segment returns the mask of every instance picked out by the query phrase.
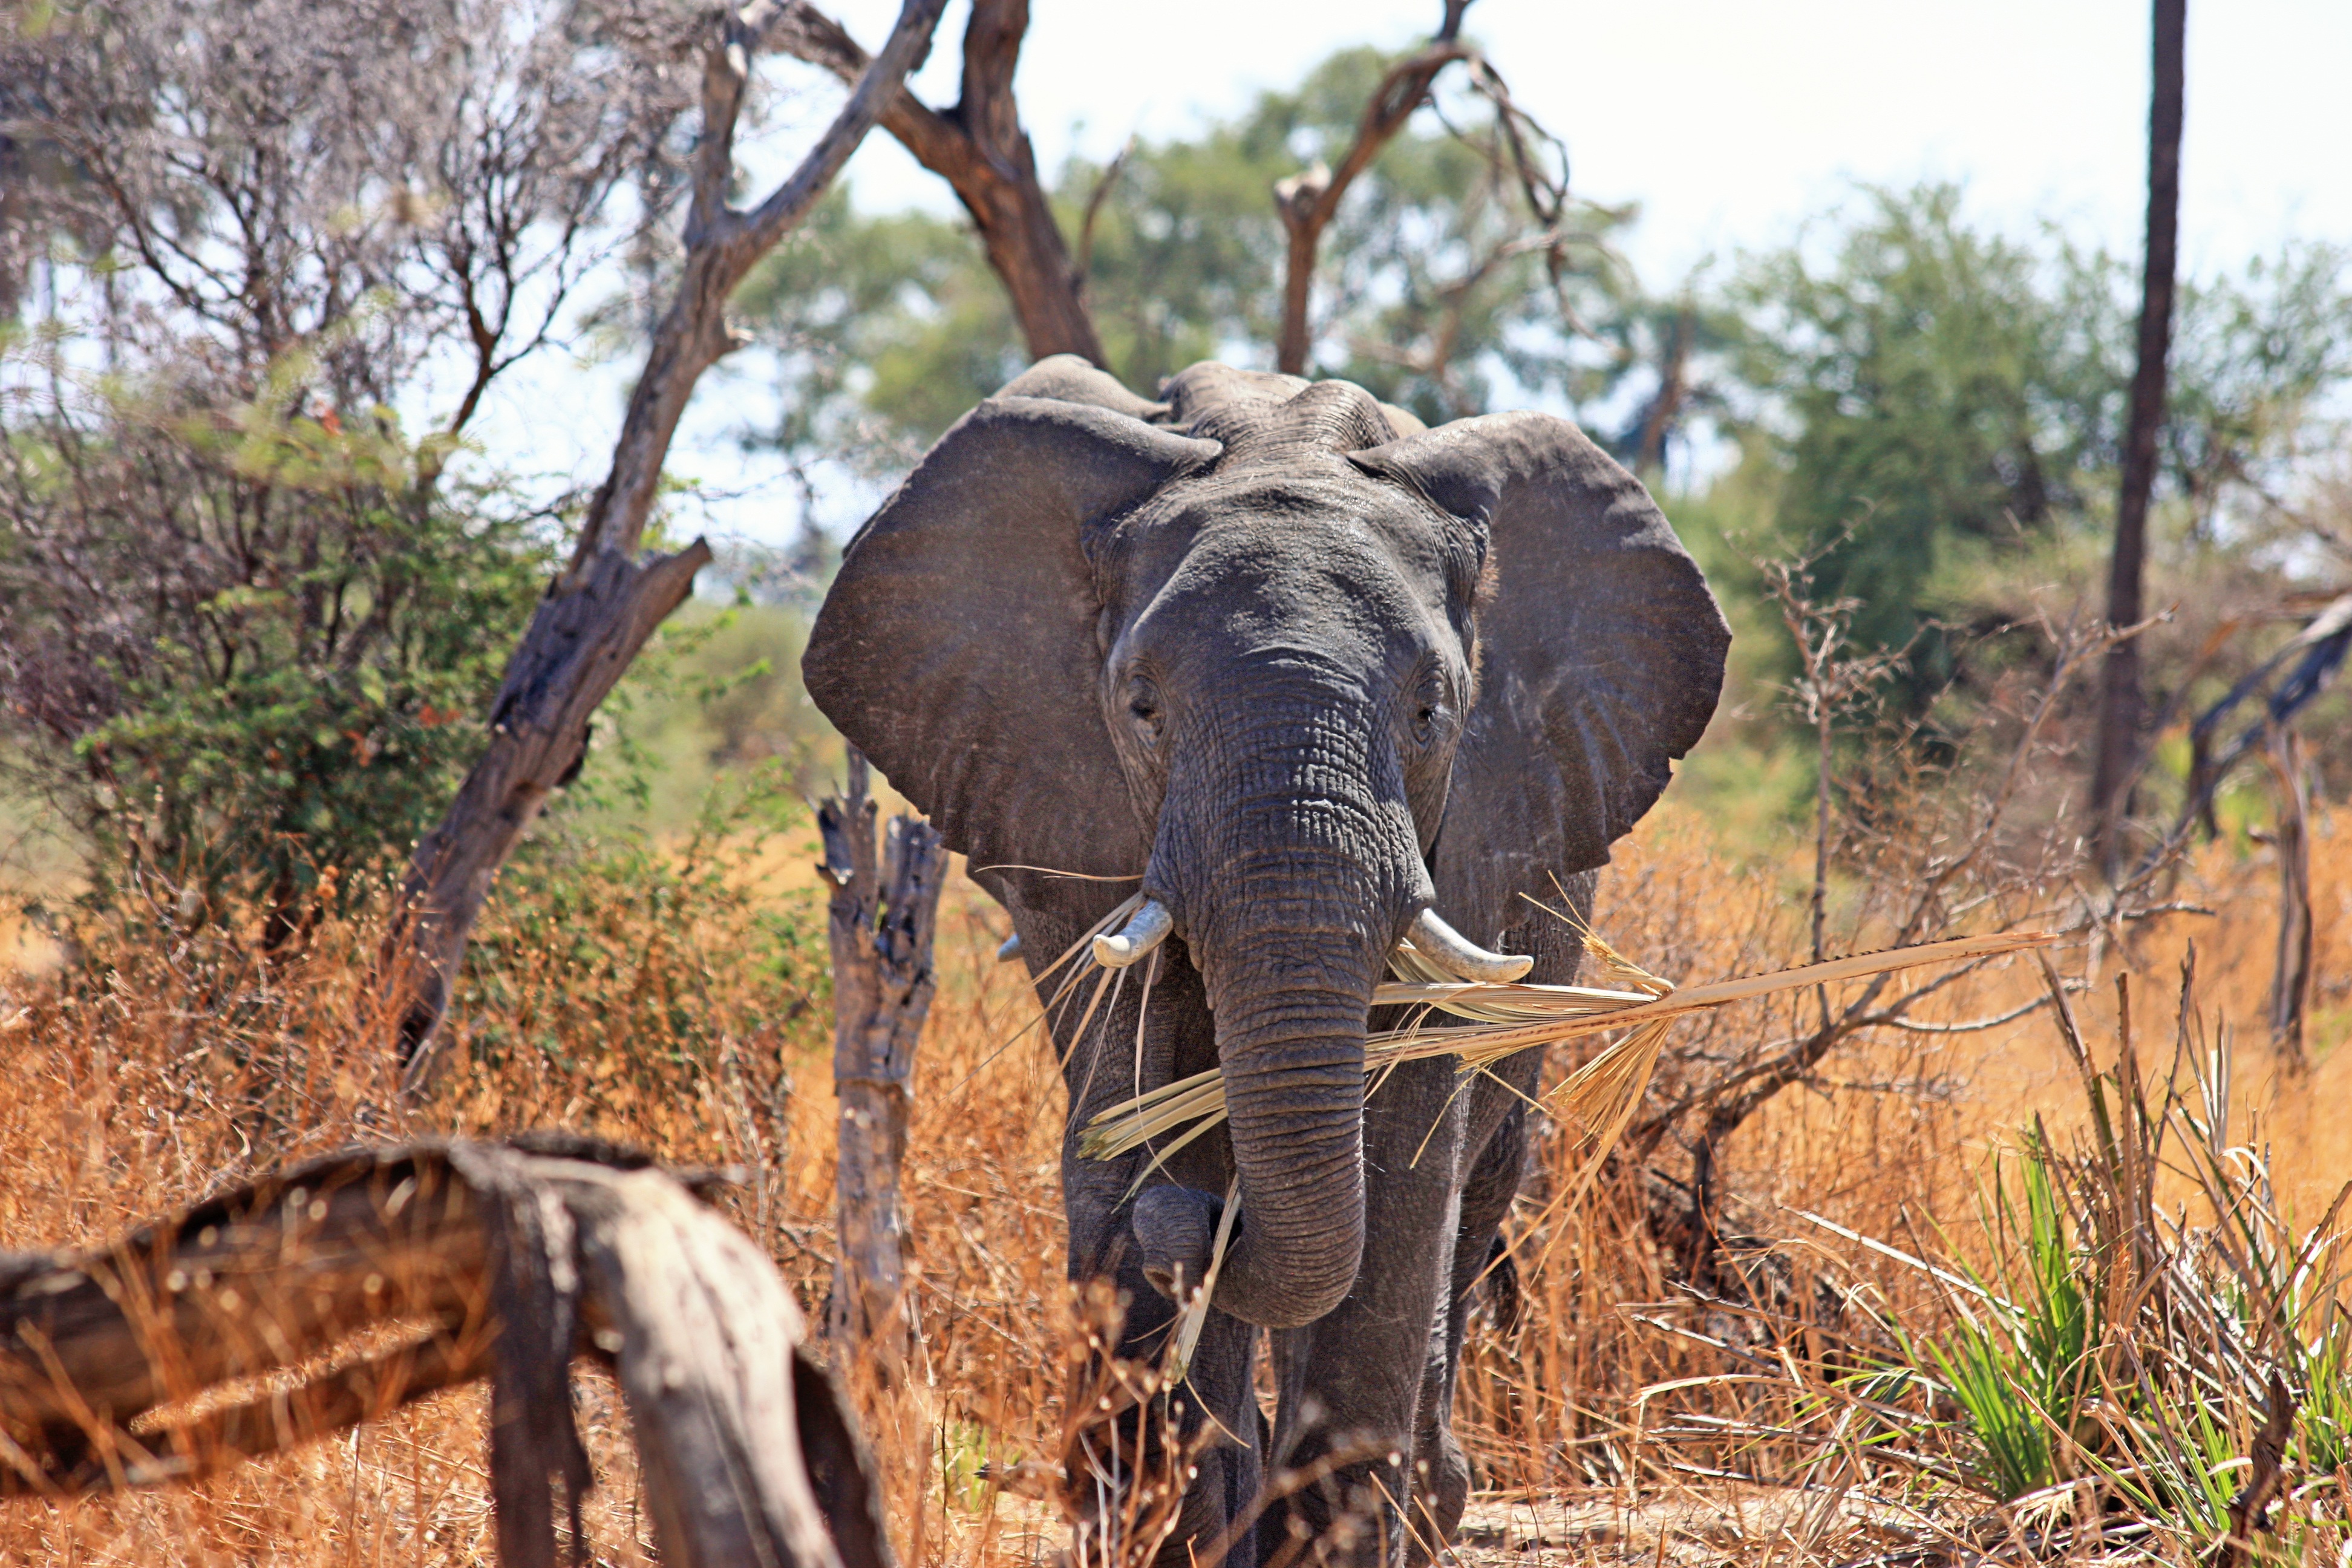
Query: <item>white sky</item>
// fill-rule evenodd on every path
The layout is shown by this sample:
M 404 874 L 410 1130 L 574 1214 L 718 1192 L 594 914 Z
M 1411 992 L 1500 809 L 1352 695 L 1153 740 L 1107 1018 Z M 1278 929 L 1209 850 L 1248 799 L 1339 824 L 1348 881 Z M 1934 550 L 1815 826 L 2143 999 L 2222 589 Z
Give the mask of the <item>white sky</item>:
M 2016 230 L 2050 218 L 2078 238 L 2134 257 L 2140 245 L 2148 68 L 2147 0 L 1475 0 L 1467 22 L 1525 104 L 1568 142 L 1574 186 L 1602 203 L 1639 202 L 1643 216 L 1624 247 L 1646 284 L 1664 289 L 1706 258 L 1784 241 L 1859 180 L 1905 184 L 1930 175 L 1964 181 L 1977 219 Z M 2352 241 L 2352 0 L 2199 0 L 2189 10 L 2181 226 L 2183 267 L 2193 275 L 2235 266 L 2293 237 Z M 1167 138 L 1239 110 L 1260 89 L 1290 85 L 1333 48 L 1363 41 L 1399 48 L 1433 26 L 1439 0 L 1035 0 L 1017 89 L 1042 168 L 1050 174 L 1073 149 L 1104 159 L 1131 132 Z M 525 443 L 532 468 L 599 477 L 633 365 L 604 367 L 588 378 L 562 364 L 512 389 L 485 436 L 500 456 Z M 730 434 L 761 399 L 742 375 L 707 379 L 671 466 L 741 495 L 712 508 L 709 524 L 760 538 L 788 535 L 798 512 L 772 460 L 740 453 Z M 852 160 L 848 174 L 861 207 L 955 209 L 946 188 L 877 132 Z M 935 104 L 952 100 L 964 5 L 951 5 L 917 90 Z M 871 48 L 898 11 L 891 0 L 835 0 L 844 23 Z M 782 117 L 812 133 L 836 101 L 829 93 Z M 788 132 L 769 151 L 780 162 L 796 152 Z
M 2051 216 L 2120 251 L 2138 247 L 2149 69 L 2147 0 L 1475 0 L 1466 22 L 1525 104 L 1568 141 L 1575 184 L 1590 198 L 1643 205 L 1634 258 L 1658 284 L 1709 252 L 1771 242 L 1858 179 L 1906 184 L 1927 174 L 1966 179 L 1982 216 Z M 1427 33 L 1441 11 L 1436 0 L 1190 0 L 1181 5 L 1036 0 L 1017 88 L 1042 166 L 1051 171 L 1074 146 L 1101 159 L 1132 132 L 1162 138 L 1243 107 L 1257 90 L 1291 85 L 1334 47 L 1362 41 L 1400 48 Z M 2183 206 L 2184 261 L 2194 268 L 2230 262 L 2293 233 L 2352 240 L 2352 5 L 2346 0 L 2200 0 L 2189 7 Z M 942 186 L 880 136 L 850 164 L 862 205 L 952 205 Z M 962 6 L 951 8 L 918 89 L 934 103 L 953 99 Z M 840 14 L 861 40 L 878 44 L 897 9 L 887 0 L 849 0 Z

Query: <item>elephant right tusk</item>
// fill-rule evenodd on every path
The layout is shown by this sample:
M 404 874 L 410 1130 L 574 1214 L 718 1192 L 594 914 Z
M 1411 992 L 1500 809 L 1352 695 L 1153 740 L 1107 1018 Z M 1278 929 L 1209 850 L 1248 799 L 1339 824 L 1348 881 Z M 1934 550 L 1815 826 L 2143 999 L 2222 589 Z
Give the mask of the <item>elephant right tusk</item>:
M 1093 940 L 1092 952 L 1097 963 L 1107 968 L 1124 968 L 1140 960 L 1163 942 L 1172 929 L 1172 917 L 1158 900 L 1148 898 L 1118 932 L 1099 935 Z
M 1520 980 L 1534 966 L 1532 955 L 1511 955 L 1486 951 L 1469 941 L 1427 907 L 1416 916 L 1407 934 L 1414 950 L 1438 966 L 1465 981 L 1476 983 L 1509 983 Z
M 1021 935 L 1016 931 L 1006 938 L 997 950 L 996 957 L 997 963 L 1008 963 L 1020 956 L 1023 945 Z

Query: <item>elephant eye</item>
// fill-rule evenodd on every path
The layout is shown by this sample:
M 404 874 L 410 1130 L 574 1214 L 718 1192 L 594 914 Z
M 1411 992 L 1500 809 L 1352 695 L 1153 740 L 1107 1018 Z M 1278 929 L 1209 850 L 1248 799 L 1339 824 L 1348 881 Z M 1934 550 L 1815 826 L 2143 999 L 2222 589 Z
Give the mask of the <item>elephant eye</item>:
M 1425 747 L 1436 738 L 1444 711 L 1444 690 L 1441 680 L 1433 675 L 1424 680 L 1414 700 L 1412 727 L 1415 742 Z
M 1129 682 L 1129 710 L 1139 734 L 1147 745 L 1156 744 L 1164 728 L 1164 717 L 1156 692 L 1148 680 L 1139 678 Z

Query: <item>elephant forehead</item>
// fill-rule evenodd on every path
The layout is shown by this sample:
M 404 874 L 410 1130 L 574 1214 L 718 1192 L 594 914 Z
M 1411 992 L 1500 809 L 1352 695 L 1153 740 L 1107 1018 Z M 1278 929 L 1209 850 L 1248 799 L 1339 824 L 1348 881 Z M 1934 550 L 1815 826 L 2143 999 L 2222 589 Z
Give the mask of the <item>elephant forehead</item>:
M 1386 541 L 1360 517 L 1308 517 L 1279 528 L 1253 527 L 1237 521 L 1199 530 L 1134 619 L 1139 636 L 1168 656 L 1182 650 L 1244 652 L 1262 646 L 1311 646 L 1357 658 L 1383 657 L 1423 643 L 1439 621 L 1438 585 L 1404 568 Z
M 1441 587 L 1450 540 L 1440 518 L 1396 487 L 1381 482 L 1326 453 L 1312 460 L 1220 466 L 1171 484 L 1120 526 L 1141 575 L 1172 576 L 1183 564 L 1201 559 L 1260 562 L 1269 570 L 1427 574 Z

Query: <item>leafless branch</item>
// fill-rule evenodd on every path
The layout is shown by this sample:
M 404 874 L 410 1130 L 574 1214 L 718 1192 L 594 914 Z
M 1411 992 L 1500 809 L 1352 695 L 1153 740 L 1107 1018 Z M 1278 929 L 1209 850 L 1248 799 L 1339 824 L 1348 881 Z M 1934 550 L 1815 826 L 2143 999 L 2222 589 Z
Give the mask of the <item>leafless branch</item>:
M 964 40 L 961 100 L 949 110 L 933 110 L 902 86 L 887 101 L 880 122 L 922 165 L 948 182 L 977 227 L 989 260 L 1005 289 L 1033 359 L 1071 352 L 1101 365 L 1106 354 L 1081 295 L 1084 266 L 1074 267 L 1038 174 L 1029 141 L 1020 123 L 1013 79 L 1029 18 L 1027 0 L 974 0 Z M 789 0 L 773 7 L 765 30 L 776 47 L 851 81 L 865 68 L 865 52 L 836 22 L 805 0 Z
M 1287 237 L 1286 269 L 1276 368 L 1288 374 L 1305 374 L 1309 353 L 1309 304 L 1320 238 L 1351 184 L 1423 104 L 1434 79 L 1448 64 L 1473 57 L 1473 49 L 1459 41 L 1459 27 L 1469 0 L 1447 0 L 1442 26 L 1427 46 L 1391 68 L 1368 100 L 1354 140 L 1336 172 L 1321 163 L 1275 185 L 1275 203 Z
M 685 599 L 711 551 L 700 539 L 677 553 L 635 560 L 671 439 L 701 373 L 740 342 L 726 321 L 726 300 L 747 272 L 814 204 L 926 52 L 945 0 L 907 0 L 893 33 L 825 132 L 791 174 L 748 213 L 725 204 L 734 170 L 732 146 L 752 48 L 782 8 L 757 0 L 745 10 L 727 12 L 704 47 L 702 132 L 696 151 L 682 272 L 626 410 L 609 474 L 592 500 L 570 564 L 551 589 L 511 659 L 491 716 L 492 739 L 441 823 L 417 843 L 384 943 L 374 993 L 393 998 L 406 1085 L 420 1085 L 472 926 L 494 877 L 551 794 L 582 764 L 591 716 L 662 620 Z

